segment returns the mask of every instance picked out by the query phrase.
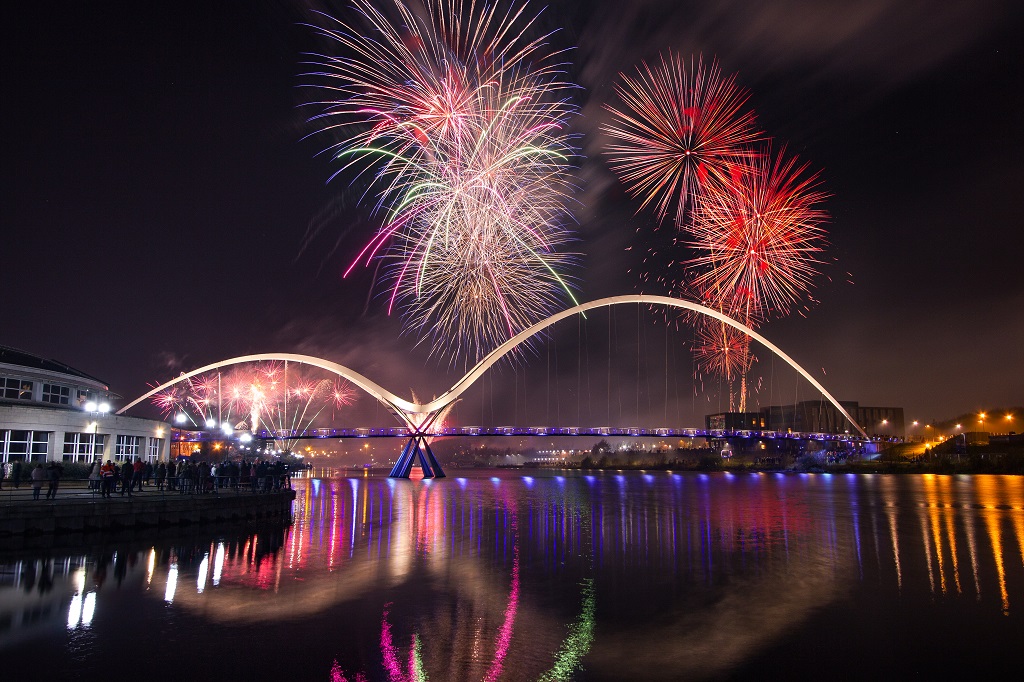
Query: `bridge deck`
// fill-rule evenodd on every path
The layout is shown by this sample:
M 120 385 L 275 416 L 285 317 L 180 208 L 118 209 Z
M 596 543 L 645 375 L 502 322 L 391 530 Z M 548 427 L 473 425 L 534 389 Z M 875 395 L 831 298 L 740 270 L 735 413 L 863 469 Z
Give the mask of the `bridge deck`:
M 431 430 L 428 435 L 439 437 L 520 436 L 602 437 L 703 438 L 739 438 L 863 442 L 865 438 L 848 434 L 786 432 L 762 430 L 712 430 L 695 428 L 603 427 L 556 427 L 536 426 L 532 427 L 504 426 L 494 427 L 465 426 Z M 390 427 L 386 428 L 348 428 L 269 431 L 263 430 L 253 433 L 254 437 L 261 439 L 332 439 L 359 438 L 409 438 L 413 433 L 407 427 Z M 182 431 L 184 441 L 216 440 L 222 438 L 219 434 L 197 431 Z

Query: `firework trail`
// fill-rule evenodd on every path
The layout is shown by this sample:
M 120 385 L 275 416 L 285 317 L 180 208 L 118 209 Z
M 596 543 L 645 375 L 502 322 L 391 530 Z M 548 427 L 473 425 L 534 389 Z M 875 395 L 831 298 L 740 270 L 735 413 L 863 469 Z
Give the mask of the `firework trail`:
M 660 223 L 674 210 L 674 222 L 679 227 L 686 226 L 686 211 L 701 194 L 719 192 L 728 187 L 738 170 L 758 156 L 751 144 L 762 138 L 755 128 L 754 113 L 745 108 L 749 94 L 735 83 L 735 74 L 724 78 L 716 60 L 705 66 L 702 56 L 688 63 L 678 55 L 670 53 L 654 66 L 644 63 L 633 77 L 620 73 L 623 82 L 615 86 L 622 103 L 621 109 L 605 105 L 615 118 L 603 130 L 615 140 L 607 149 L 611 165 L 631 195 L 642 198 L 641 210 L 652 205 Z
M 323 16 L 332 27 L 310 27 L 335 44 L 340 56 L 312 55 L 311 85 L 328 94 L 325 100 L 310 103 L 321 111 L 310 120 L 318 126 L 316 133 L 337 136 L 326 150 L 346 171 L 370 178 L 367 196 L 384 223 L 348 269 L 381 256 L 388 259 L 389 312 L 397 306 L 403 310 L 406 329 L 430 337 L 434 353 L 474 359 L 535 321 L 571 293 L 564 272 L 573 257 L 560 251 L 571 239 L 567 204 L 573 191 L 569 170 L 574 151 L 564 123 L 576 110 L 564 97 L 572 85 L 562 82 L 555 54 L 546 51 L 547 36 L 527 38 L 537 18 L 526 14 L 526 5 L 503 14 L 496 7 L 458 0 L 393 1 L 395 22 L 367 0 L 355 0 L 353 7 L 363 29 Z

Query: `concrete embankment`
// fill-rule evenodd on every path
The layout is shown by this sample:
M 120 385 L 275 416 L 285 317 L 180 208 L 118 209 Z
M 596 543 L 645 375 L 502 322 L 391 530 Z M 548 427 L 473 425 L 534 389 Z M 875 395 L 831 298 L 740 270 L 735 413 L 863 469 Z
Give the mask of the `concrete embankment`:
M 285 520 L 290 518 L 295 491 L 286 489 L 267 493 L 234 493 L 214 495 L 140 494 L 130 498 L 117 497 L 110 499 L 86 495 L 70 495 L 56 501 L 21 499 L 0 501 L 0 537 L 33 534 L 108 531 L 129 528 L 197 524 L 241 520 Z

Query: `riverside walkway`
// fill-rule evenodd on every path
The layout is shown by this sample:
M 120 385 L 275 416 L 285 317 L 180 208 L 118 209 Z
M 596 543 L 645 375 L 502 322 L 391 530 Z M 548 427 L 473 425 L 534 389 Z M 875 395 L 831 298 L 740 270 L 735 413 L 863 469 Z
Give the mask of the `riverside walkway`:
M 0 492 L 0 541 L 7 536 L 45 533 L 106 531 L 127 528 L 195 524 L 220 521 L 278 519 L 290 518 L 295 492 L 288 488 L 266 492 L 257 492 L 247 488 L 221 488 L 215 493 L 192 494 L 171 490 L 158 491 L 154 485 L 131 495 L 116 493 L 107 499 L 88 487 L 88 482 L 83 480 L 62 480 L 55 499 L 45 499 L 46 485 L 39 500 L 33 500 L 32 487 L 23 483 L 17 490 L 7 484 Z

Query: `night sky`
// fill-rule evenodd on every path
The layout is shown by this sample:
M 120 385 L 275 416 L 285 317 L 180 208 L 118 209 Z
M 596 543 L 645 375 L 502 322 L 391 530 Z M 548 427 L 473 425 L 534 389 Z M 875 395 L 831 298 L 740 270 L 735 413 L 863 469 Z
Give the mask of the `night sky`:
M 378 224 L 344 180 L 324 184 L 335 167 L 318 153 L 324 140 L 302 140 L 309 132 L 300 54 L 321 46 L 301 21 L 315 21 L 312 8 L 346 17 L 346 4 L 280 2 L 22 3 L 4 9 L 2 203 L 0 207 L 0 343 L 56 359 L 103 379 L 128 400 L 142 394 L 151 383 L 226 357 L 270 351 L 308 353 L 343 363 L 398 393 L 440 394 L 463 373 L 402 334 L 399 320 L 387 317 L 370 269 L 340 276 Z M 1024 403 L 1024 241 L 1020 211 L 1024 150 L 1024 5 L 1014 0 L 695 2 L 675 0 L 599 0 L 548 4 L 539 23 L 557 32 L 553 47 L 572 47 L 570 75 L 580 86 L 578 200 L 579 301 L 630 293 L 664 293 L 638 281 L 646 240 L 658 238 L 652 217 L 626 196 L 602 157 L 601 125 L 617 74 L 668 50 L 717 57 L 748 91 L 761 128 L 821 171 L 829 198 L 829 260 L 808 314 L 770 322 L 761 329 L 841 399 L 905 407 L 908 422 Z M 662 317 L 630 308 L 563 325 L 519 366 L 495 374 L 460 406 L 457 423 L 583 422 L 700 424 L 703 414 L 724 407 L 719 385 L 693 380 L 684 332 L 666 332 Z M 818 398 L 763 353 L 755 371 L 763 378 L 754 405 Z M 390 419 L 364 395 L 360 409 L 388 425 Z

